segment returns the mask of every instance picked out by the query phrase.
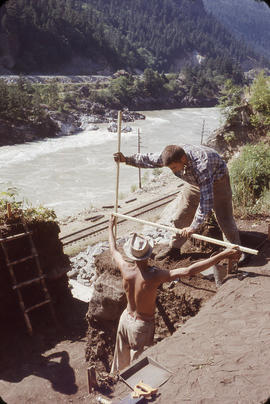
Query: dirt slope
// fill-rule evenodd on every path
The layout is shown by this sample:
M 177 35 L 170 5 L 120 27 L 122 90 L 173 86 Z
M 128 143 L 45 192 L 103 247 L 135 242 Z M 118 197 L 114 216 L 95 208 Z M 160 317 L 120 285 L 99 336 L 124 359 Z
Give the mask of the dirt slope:
M 191 319 L 170 337 L 164 340 L 157 345 L 147 350 L 144 355 L 152 358 L 173 372 L 171 378 L 159 390 L 159 395 L 155 401 L 157 403 L 182 403 L 186 402 L 197 403 L 265 403 L 270 397 L 269 370 L 270 352 L 270 265 L 269 261 L 270 253 L 269 241 L 265 246 L 260 256 L 253 259 L 247 270 L 249 276 L 241 280 L 236 277 L 231 276 L 214 297 L 207 302 L 196 317 Z M 122 397 L 130 391 L 123 383 L 119 383 L 116 394 Z

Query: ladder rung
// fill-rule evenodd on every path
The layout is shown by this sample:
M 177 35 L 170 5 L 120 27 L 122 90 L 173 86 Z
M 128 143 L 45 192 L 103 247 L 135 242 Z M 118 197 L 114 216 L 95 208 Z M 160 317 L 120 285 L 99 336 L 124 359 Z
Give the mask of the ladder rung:
M 12 241 L 13 240 L 21 238 L 28 236 L 33 233 L 32 230 L 31 232 L 27 232 L 18 234 L 11 236 L 6 237 L 4 238 L 0 238 L 0 242 Z
M 12 289 L 15 290 L 22 287 L 29 285 L 35 282 L 37 282 L 45 278 L 46 276 L 47 275 L 43 275 L 41 276 L 40 276 L 36 278 L 26 281 L 25 281 L 13 286 Z
M 24 262 L 38 256 L 37 254 L 34 254 L 27 257 L 23 258 L 22 258 L 18 260 L 11 262 L 10 262 L 6 265 L 10 266 Z
M 46 304 L 51 303 L 51 299 L 48 299 L 40 303 L 30 307 L 24 311 L 26 312 L 24 313 L 28 313 L 30 311 L 34 310 L 34 309 L 42 306 Z

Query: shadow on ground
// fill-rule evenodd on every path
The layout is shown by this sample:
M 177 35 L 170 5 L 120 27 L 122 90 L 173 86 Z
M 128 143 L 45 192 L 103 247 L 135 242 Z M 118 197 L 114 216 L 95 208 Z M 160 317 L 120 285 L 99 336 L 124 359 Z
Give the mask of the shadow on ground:
M 81 341 L 84 345 L 87 326 L 85 316 L 89 305 L 74 298 L 70 297 L 56 307 L 57 324 L 53 323 L 49 313 L 41 311 L 32 318 L 34 333 L 32 337 L 27 334 L 24 322 L 21 319 L 11 320 L 7 322 L 0 336 L 0 354 L 1 358 L 0 379 L 6 381 L 13 383 L 18 383 L 28 376 L 33 375 L 50 381 L 52 389 L 66 395 L 76 394 L 78 387 L 75 381 L 75 375 L 74 370 L 70 365 L 69 353 L 65 350 L 61 350 L 61 342 L 63 341 L 71 343 Z M 58 343 L 60 345 L 56 352 L 48 353 L 48 351 L 53 350 Z

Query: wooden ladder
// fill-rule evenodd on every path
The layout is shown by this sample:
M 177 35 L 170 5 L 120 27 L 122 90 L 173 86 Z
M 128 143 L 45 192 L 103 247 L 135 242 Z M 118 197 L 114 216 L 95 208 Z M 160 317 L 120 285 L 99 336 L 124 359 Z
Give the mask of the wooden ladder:
M 46 276 L 43 272 L 41 267 L 39 258 L 32 236 L 32 232 L 29 231 L 27 224 L 23 221 L 24 232 L 16 235 L 0 238 L 0 242 L 5 256 L 6 264 L 10 274 L 12 282 L 12 289 L 17 292 L 19 302 L 21 310 L 23 314 L 27 329 L 30 336 L 34 335 L 33 334 L 33 330 L 29 316 L 29 312 L 44 305 L 49 305 L 53 320 L 56 324 L 56 317 L 52 301 L 48 290 L 46 284 L 45 280 Z M 30 255 L 20 259 L 11 262 L 8 252 L 7 244 L 11 241 L 17 240 L 22 238 L 29 238 L 31 251 Z M 30 285 L 36 283 L 40 283 L 41 289 L 44 293 L 45 299 L 39 303 L 27 308 L 25 306 L 21 289 L 26 286 Z M 34 260 L 35 266 L 37 270 L 37 277 L 18 283 L 17 280 L 14 268 L 16 265 L 30 260 Z

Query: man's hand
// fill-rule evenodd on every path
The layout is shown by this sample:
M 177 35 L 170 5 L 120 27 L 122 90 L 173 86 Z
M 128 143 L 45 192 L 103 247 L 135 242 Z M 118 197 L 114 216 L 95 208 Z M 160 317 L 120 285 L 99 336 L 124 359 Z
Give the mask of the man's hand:
M 240 258 L 242 253 L 241 252 L 238 246 L 233 246 L 235 247 L 229 247 L 224 250 L 224 254 L 226 254 L 226 258 L 228 258 L 234 261 L 238 261 Z
M 195 234 L 195 230 L 194 229 L 190 227 L 186 227 L 186 228 L 181 229 L 181 233 L 180 235 L 184 237 L 188 237 L 187 238 L 191 236 L 194 232 Z
M 109 220 L 109 228 L 112 229 L 113 229 L 114 225 L 115 227 L 116 221 L 116 215 L 115 217 L 112 213 Z
M 116 152 L 118 153 L 114 153 L 113 155 L 115 162 L 126 162 L 126 157 L 120 152 Z

